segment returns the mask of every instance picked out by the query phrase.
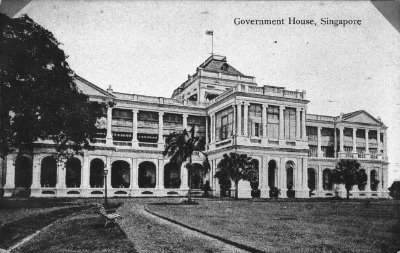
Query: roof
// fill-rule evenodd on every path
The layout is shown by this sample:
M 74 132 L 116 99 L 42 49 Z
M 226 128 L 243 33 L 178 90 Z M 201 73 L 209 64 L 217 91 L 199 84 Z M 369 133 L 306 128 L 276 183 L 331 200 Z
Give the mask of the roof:
M 364 115 L 368 117 L 364 119 L 365 120 L 368 118 L 369 118 L 371 124 L 373 122 L 376 124 L 380 125 L 384 125 L 381 121 L 377 119 L 367 112 L 363 110 L 359 110 L 357 111 L 352 112 L 344 114 L 343 113 L 342 120 L 346 121 L 352 119 L 357 120 L 361 120 L 360 116 Z
M 212 55 L 203 63 L 198 67 L 200 68 L 212 71 L 214 72 L 223 73 L 227 74 L 245 76 L 242 73 L 227 63 L 226 56 Z

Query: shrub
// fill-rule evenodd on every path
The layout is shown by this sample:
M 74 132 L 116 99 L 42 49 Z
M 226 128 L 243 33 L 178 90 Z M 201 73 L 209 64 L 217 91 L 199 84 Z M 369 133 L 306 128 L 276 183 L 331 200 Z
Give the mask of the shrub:
M 279 197 L 280 193 L 280 189 L 278 189 L 278 188 L 274 186 L 275 187 L 271 187 L 269 193 L 270 198 L 274 198 L 277 199 Z
M 389 192 L 389 196 L 390 196 L 394 199 L 399 200 L 400 198 L 400 181 L 395 181 L 391 184 L 393 185 L 387 189 L 391 192 Z

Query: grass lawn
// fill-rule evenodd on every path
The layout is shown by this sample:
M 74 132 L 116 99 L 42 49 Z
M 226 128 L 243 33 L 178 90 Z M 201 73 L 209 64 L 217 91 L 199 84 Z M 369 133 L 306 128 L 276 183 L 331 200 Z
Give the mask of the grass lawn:
M 196 206 L 189 206 L 162 204 L 149 204 L 148 208 L 156 213 L 219 236 L 269 252 L 397 252 L 400 248 L 400 228 L 398 208 L 394 201 L 374 201 L 370 202 L 352 201 L 340 201 L 302 202 L 296 201 L 289 202 L 257 201 L 244 200 L 234 201 L 208 200 L 199 200 L 200 204 Z
M 99 215 L 97 208 L 92 209 L 77 213 L 71 217 L 58 221 L 53 225 L 19 248 L 18 247 L 17 252 L 102 252 L 122 252 L 135 253 L 134 245 L 128 240 L 125 233 L 120 229 L 118 225 L 104 227 L 104 218 Z

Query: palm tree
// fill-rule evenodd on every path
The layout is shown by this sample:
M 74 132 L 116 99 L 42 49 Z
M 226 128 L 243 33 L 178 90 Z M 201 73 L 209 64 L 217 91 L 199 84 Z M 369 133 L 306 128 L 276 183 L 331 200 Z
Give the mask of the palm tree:
M 247 180 L 251 180 L 257 172 L 257 164 L 256 160 L 249 157 L 245 154 L 229 153 L 231 154 L 224 154 L 222 160 L 218 163 L 218 167 L 220 171 L 216 173 L 215 178 L 224 179 L 219 177 L 228 176 L 235 184 L 235 199 L 238 199 L 238 184 L 241 179 Z
M 340 184 L 344 184 L 346 189 L 347 195 L 347 199 L 349 199 L 350 193 L 351 188 L 355 185 L 361 185 L 365 184 L 367 180 L 367 176 L 365 170 L 361 169 L 361 166 L 356 159 L 341 159 L 337 164 L 335 168 L 332 172 L 332 179 L 333 183 Z
M 192 160 L 192 155 L 194 151 L 200 151 L 204 148 L 205 144 L 204 139 L 198 136 L 195 136 L 195 129 L 193 126 L 189 132 L 185 129 L 181 132 L 174 132 L 169 135 L 166 139 L 166 146 L 163 155 L 170 158 L 170 163 L 179 168 L 181 167 L 183 163 L 189 159 L 189 161 L 186 167 L 188 170 L 188 182 L 189 186 L 188 195 L 188 203 L 192 203 L 191 192 Z M 207 155 L 203 152 L 201 153 L 206 157 L 203 161 L 203 167 L 204 171 L 201 173 L 204 175 L 209 171 L 210 167 Z

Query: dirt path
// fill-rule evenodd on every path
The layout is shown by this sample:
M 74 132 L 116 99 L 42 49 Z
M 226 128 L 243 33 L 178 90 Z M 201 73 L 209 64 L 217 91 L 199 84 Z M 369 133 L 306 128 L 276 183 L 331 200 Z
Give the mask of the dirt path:
M 135 244 L 135 249 L 139 252 L 213 252 L 248 252 L 202 234 L 165 220 L 149 213 L 144 210 L 144 204 L 133 200 L 125 202 L 118 210 L 118 211 L 124 218 L 118 221 L 119 225 L 125 232 L 129 240 Z

